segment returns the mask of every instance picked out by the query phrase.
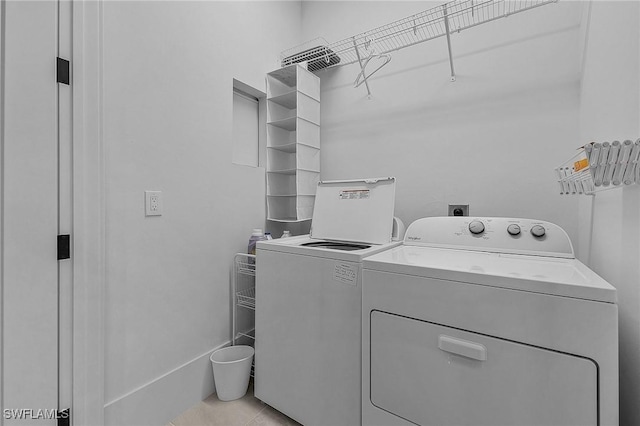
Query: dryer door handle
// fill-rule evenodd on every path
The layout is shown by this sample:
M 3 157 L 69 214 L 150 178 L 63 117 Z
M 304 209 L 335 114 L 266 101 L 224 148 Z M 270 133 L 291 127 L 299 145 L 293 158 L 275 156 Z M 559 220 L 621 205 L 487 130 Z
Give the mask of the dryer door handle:
M 480 361 L 486 361 L 487 357 L 487 350 L 485 346 L 481 344 L 444 335 L 440 335 L 438 341 L 438 348 L 444 351 Z

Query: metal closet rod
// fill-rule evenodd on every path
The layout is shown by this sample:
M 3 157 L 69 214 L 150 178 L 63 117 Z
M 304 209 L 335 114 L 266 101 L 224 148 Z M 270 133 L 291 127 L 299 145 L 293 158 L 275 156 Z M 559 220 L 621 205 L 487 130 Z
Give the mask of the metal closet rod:
M 455 76 L 450 35 L 488 22 L 558 1 L 559 0 L 454 0 L 376 28 L 330 44 L 320 42 L 316 39 L 282 52 L 281 57 L 282 66 L 305 61 L 310 71 L 350 64 L 358 62 L 361 66 L 361 73 L 370 95 L 365 71 L 362 66 L 365 58 L 373 54 L 385 54 L 444 36 L 446 36 L 451 70 L 451 78 L 455 81 Z

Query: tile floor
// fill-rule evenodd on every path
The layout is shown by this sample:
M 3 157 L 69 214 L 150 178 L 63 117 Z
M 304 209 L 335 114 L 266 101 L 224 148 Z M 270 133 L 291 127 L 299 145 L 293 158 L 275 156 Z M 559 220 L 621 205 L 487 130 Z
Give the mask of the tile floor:
M 262 402 L 253 395 L 253 386 L 251 382 L 247 394 L 242 398 L 237 400 L 225 402 L 218 400 L 215 394 L 189 409 L 171 421 L 167 426 L 283 426 L 300 426 L 300 424 Z

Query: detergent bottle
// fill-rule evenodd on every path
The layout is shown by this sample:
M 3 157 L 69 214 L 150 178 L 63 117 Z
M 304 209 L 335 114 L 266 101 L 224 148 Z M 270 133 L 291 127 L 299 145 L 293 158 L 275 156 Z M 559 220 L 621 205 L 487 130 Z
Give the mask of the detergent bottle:
M 265 240 L 265 237 L 261 228 L 254 228 L 253 231 L 249 240 L 248 247 L 248 254 L 255 255 L 256 253 L 256 242 L 258 241 Z

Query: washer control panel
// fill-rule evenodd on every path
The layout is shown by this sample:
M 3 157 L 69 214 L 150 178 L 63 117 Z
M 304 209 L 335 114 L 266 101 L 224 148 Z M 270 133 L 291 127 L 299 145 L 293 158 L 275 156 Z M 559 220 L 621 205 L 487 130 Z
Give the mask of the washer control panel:
M 446 217 L 431 217 L 419 219 L 412 223 L 406 231 L 404 245 L 413 245 L 473 250 L 503 253 L 528 254 L 570 258 L 574 258 L 573 248 L 570 239 L 564 230 L 553 223 L 532 219 L 489 217 L 464 217 L 448 216 Z

